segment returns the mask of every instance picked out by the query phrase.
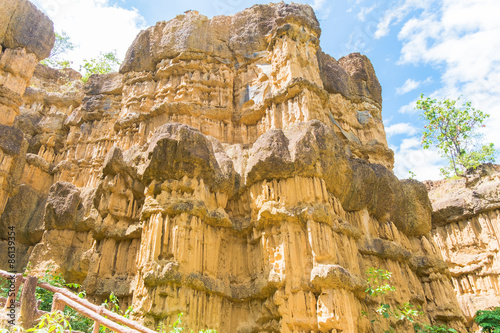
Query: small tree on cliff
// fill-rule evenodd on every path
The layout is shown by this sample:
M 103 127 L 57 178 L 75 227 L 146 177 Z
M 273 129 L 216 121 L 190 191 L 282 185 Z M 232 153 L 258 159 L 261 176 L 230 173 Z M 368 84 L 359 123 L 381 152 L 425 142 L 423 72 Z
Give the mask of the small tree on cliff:
M 472 107 L 470 102 L 464 102 L 460 108 L 457 103 L 460 99 L 455 100 L 447 99 L 440 101 L 426 97 L 422 94 L 417 102 L 416 109 L 422 110 L 420 115 L 422 119 L 426 121 L 425 129 L 423 133 L 422 142 L 423 148 L 427 149 L 431 146 L 437 147 L 440 151 L 443 157 L 447 158 L 449 166 L 441 169 L 441 173 L 446 177 L 450 177 L 450 173 L 456 175 L 461 175 L 469 168 L 475 168 L 483 163 L 490 162 L 494 162 L 494 157 L 495 151 L 493 143 L 488 144 L 480 147 L 477 144 L 479 137 L 476 130 L 480 127 L 484 127 L 483 121 L 490 116 Z
M 73 50 L 76 46 L 70 41 L 70 37 L 63 31 L 61 33 L 55 32 L 55 41 L 54 46 L 49 57 L 49 58 L 43 60 L 40 62 L 44 65 L 60 69 L 68 68 L 72 63 L 68 60 L 63 58 L 62 55 L 69 51 Z
M 106 53 L 101 52 L 98 58 L 94 58 L 89 60 L 85 59 L 83 64 L 79 70 L 85 70 L 85 74 L 83 75 L 82 80 L 84 83 L 88 81 L 89 77 L 93 74 L 103 74 L 115 71 L 117 71 L 119 66 L 121 62 L 118 58 L 115 49 L 114 51 Z

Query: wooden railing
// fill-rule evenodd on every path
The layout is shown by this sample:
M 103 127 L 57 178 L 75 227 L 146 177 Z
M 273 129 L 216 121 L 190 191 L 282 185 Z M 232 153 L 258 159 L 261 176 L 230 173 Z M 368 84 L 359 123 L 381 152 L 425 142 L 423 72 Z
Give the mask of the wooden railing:
M 141 325 L 133 321 L 108 310 L 102 306 L 98 306 L 86 300 L 79 297 L 69 290 L 65 288 L 56 287 L 47 283 L 39 282 L 37 277 L 31 276 L 23 277 L 23 274 L 12 274 L 0 269 L 0 277 L 8 279 L 14 279 L 13 291 L 6 300 L 5 310 L 8 310 L 9 306 L 14 303 L 21 284 L 24 283 L 23 289 L 20 298 L 20 313 L 19 318 L 21 325 L 27 328 L 33 327 L 36 321 L 44 312 L 37 309 L 37 301 L 35 295 L 35 290 L 37 286 L 54 293 L 52 307 L 52 311 L 58 310 L 63 311 L 65 306 L 68 306 L 80 314 L 94 320 L 93 333 L 98 333 L 101 325 L 106 327 L 115 332 L 122 333 L 130 333 L 134 332 L 149 333 L 158 333 Z

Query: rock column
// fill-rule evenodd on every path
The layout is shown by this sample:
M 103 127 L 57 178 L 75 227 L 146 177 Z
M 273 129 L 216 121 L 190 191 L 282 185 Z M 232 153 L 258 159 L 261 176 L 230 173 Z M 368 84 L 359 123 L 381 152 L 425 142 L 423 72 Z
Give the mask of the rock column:
M 27 146 L 23 139 L 23 135 L 20 130 L 12 127 L 15 118 L 19 113 L 19 108 L 23 102 L 22 98 L 25 90 L 29 83 L 35 69 L 36 64 L 41 60 L 49 56 L 55 40 L 55 36 L 52 21 L 27 0 L 1 0 L 0 5 L 2 12 L 0 16 L 0 162 L 0 212 L 3 212 L 7 199 L 14 194 L 17 183 L 22 174 Z

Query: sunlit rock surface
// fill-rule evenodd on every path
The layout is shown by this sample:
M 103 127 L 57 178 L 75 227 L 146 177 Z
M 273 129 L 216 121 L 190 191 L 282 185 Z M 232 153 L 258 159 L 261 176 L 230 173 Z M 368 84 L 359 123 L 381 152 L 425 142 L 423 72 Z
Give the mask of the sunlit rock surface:
M 24 166 L 27 143 L 23 138 L 23 133 L 18 129 L 12 126 L 15 118 L 19 113 L 19 108 L 23 103 L 22 97 L 35 69 L 37 62 L 49 56 L 54 43 L 55 37 L 52 21 L 35 7 L 32 3 L 26 0 L 0 0 L 0 6 L 1 10 L 0 15 L 0 212 L 3 211 L 8 198 L 16 194 Z
M 113 291 L 124 306 L 133 305 L 136 319 L 151 327 L 173 323 L 182 311 L 186 325 L 194 329 L 213 328 L 223 332 L 376 332 L 389 328 L 389 321 L 371 321 L 360 313 L 375 310 L 376 303 L 365 295 L 366 270 L 371 267 L 389 270 L 397 291 L 386 300 L 394 306 L 407 302 L 423 308 L 422 321 L 448 325 L 464 332 L 464 320 L 455 296 L 448 269 L 431 234 L 431 206 L 424 184 L 410 180 L 399 181 L 392 172 L 393 154 L 387 145 L 381 114 L 381 88 L 369 59 L 353 53 L 337 61 L 319 49 L 320 27 L 311 7 L 302 4 L 258 5 L 231 16 L 206 17 L 192 10 L 141 32 L 131 46 L 118 74 L 93 75 L 83 86 L 77 72 L 37 66 L 33 80 L 18 105 L 22 105 L 12 122 L 24 145 L 8 140 L 5 151 L 13 151 L 24 159 L 17 190 L 7 202 L 0 218 L 0 237 L 5 241 L 7 228 L 14 224 L 18 231 L 18 270 L 31 261 L 35 273 L 52 266 L 70 281 L 81 283 L 91 299 L 99 303 Z M 391 322 L 396 331 L 411 331 L 409 323 Z M 7 168 L 3 174 L 14 174 Z
M 470 325 L 477 311 L 500 306 L 500 287 L 499 283 L 500 269 L 500 259 L 499 255 L 500 243 L 500 166 L 488 164 L 478 167 L 476 171 L 471 171 L 463 178 L 456 180 L 448 180 L 428 182 L 429 194 L 433 206 L 432 221 L 433 226 L 432 235 L 451 271 L 453 284 L 460 305 Z

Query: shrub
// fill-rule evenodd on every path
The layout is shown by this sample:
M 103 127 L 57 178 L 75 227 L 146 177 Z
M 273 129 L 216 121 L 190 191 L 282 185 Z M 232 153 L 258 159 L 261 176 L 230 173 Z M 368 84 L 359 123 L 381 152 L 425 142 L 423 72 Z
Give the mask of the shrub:
M 482 328 L 483 332 L 492 333 L 500 333 L 500 307 L 497 307 L 492 310 L 481 310 L 477 311 L 474 319 L 477 324 Z
M 417 102 L 416 109 L 422 110 L 421 117 L 426 123 L 422 139 L 422 144 L 424 149 L 428 149 L 431 145 L 436 147 L 449 162 L 449 166 L 441 169 L 441 173 L 448 178 L 450 174 L 461 175 L 469 168 L 475 168 L 483 163 L 490 162 L 494 162 L 494 157 L 495 151 L 493 143 L 488 144 L 478 147 L 479 137 L 476 130 L 480 127 L 484 127 L 483 121 L 490 116 L 472 107 L 470 102 L 465 102 L 460 107 L 456 105 L 460 98 L 456 100 L 447 99 L 440 101 L 426 97 L 422 94 Z

